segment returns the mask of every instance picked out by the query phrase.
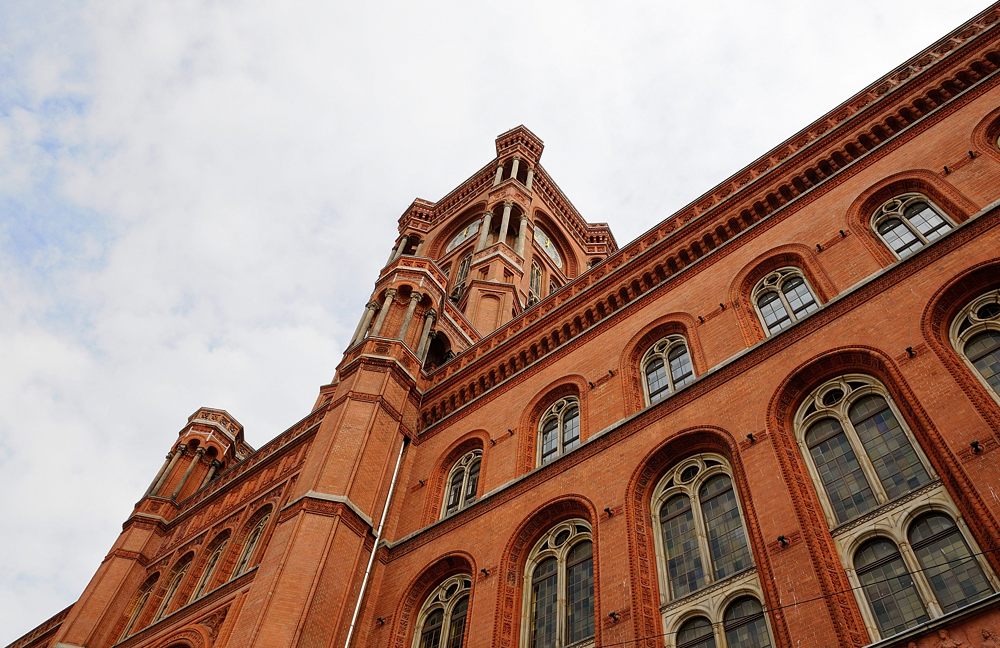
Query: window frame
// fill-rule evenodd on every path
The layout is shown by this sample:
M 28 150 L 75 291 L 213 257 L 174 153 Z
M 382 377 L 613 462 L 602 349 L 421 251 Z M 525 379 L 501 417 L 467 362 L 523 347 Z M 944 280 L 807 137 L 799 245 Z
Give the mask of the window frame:
M 189 552 L 183 556 L 177 562 L 171 570 L 169 579 L 167 581 L 163 596 L 152 619 L 152 624 L 168 616 L 180 606 L 172 606 L 172 605 L 192 565 L 194 558 L 193 552 Z
M 884 202 L 874 211 L 869 220 L 869 225 L 872 231 L 881 243 L 894 255 L 897 260 L 908 258 L 933 242 L 926 237 L 905 215 L 907 208 L 915 203 L 922 202 L 928 205 L 948 226 L 935 240 L 942 238 L 957 227 L 955 221 L 926 195 L 916 192 L 907 192 L 892 197 Z M 879 229 L 882 223 L 893 218 L 899 220 L 911 235 L 915 236 L 921 243 L 919 247 L 904 255 L 897 251 L 885 238 Z
M 646 406 L 652 405 L 647 373 L 646 368 L 649 363 L 658 357 L 662 360 L 668 386 L 656 402 L 660 402 L 697 379 L 697 373 L 695 369 L 690 347 L 685 337 L 679 334 L 672 334 L 662 338 L 649 347 L 641 359 L 639 369 L 643 392 L 644 401 Z M 672 351 L 681 346 L 685 349 L 691 369 L 691 374 L 682 384 L 678 386 L 670 368 L 669 355 Z
M 534 628 L 532 626 L 532 594 L 533 574 L 535 567 L 547 558 L 555 558 L 557 562 L 556 575 L 556 635 L 555 648 L 577 647 L 581 648 L 594 645 L 597 627 L 601 621 L 597 618 L 599 607 L 594 586 L 591 590 L 592 607 L 594 614 L 593 624 L 594 636 L 569 643 L 566 639 L 568 616 L 568 602 L 567 583 L 568 569 L 567 558 L 572 549 L 582 542 L 591 542 L 591 551 L 592 579 L 595 584 L 598 580 L 595 560 L 596 554 L 596 546 L 591 525 L 583 518 L 573 518 L 558 523 L 549 528 L 534 545 L 528 556 L 522 574 L 523 583 L 520 646 L 530 646 Z M 564 531 L 569 531 L 569 537 L 559 545 L 554 546 L 554 540 Z M 579 527 L 587 529 L 582 531 Z
M 271 510 L 262 515 L 258 520 L 247 535 L 238 558 L 234 566 L 232 578 L 236 578 L 246 573 L 256 565 L 251 564 L 263 537 L 266 527 L 270 520 L 271 516 Z
M 952 346 L 963 362 L 993 399 L 1000 405 L 1000 394 L 988 382 L 966 353 L 965 347 L 972 338 L 981 333 L 992 331 L 1000 333 L 1000 316 L 984 319 L 978 317 L 977 311 L 984 306 L 991 304 L 1000 304 L 1000 289 L 993 289 L 981 294 L 969 302 L 952 318 L 952 322 L 949 328 L 949 340 Z M 970 325 L 963 330 L 962 325 L 967 318 Z
M 539 419 L 536 429 L 536 439 L 535 466 L 540 467 L 550 464 L 570 451 L 583 445 L 582 410 L 580 399 L 575 394 L 558 399 L 546 409 L 544 413 Z M 546 424 L 553 419 L 557 420 L 556 435 L 556 451 L 546 461 L 543 455 L 543 431 Z M 570 448 L 566 449 L 564 440 L 566 415 L 575 405 L 577 412 L 577 422 L 578 434 L 576 444 Z
M 442 610 L 443 615 L 440 638 L 437 648 L 447 648 L 449 635 L 453 621 L 452 615 L 455 608 L 463 597 L 467 597 L 466 615 L 463 630 L 462 645 L 464 645 L 465 636 L 470 625 L 469 620 L 472 607 L 472 576 L 463 572 L 447 578 L 437 586 L 426 596 L 416 617 L 411 644 L 411 648 L 420 648 L 425 623 L 428 617 L 437 610 Z M 453 586 L 457 586 L 456 591 L 449 595 L 448 590 Z
M 479 500 L 479 479 L 481 475 L 483 451 L 480 447 L 464 453 L 454 464 L 448 472 L 444 484 L 444 495 L 440 515 L 442 519 L 458 513 Z M 449 501 L 451 482 L 458 471 L 463 471 L 462 485 L 457 508 L 449 512 Z M 474 463 L 479 463 L 479 471 L 477 475 L 476 490 L 470 501 L 467 496 L 469 474 Z
M 786 330 L 821 309 L 824 305 L 819 295 L 802 269 L 792 266 L 786 266 L 769 272 L 757 282 L 750 296 L 753 308 L 766 337 L 770 338 Z M 796 278 L 801 279 L 812 299 L 815 308 L 808 310 L 801 315 L 796 314 L 782 288 L 785 283 Z M 789 319 L 789 323 L 772 332 L 758 303 L 760 298 L 769 293 L 775 293 Z
M 222 561 L 222 559 L 228 546 L 230 538 L 226 535 L 220 539 L 215 540 L 210 546 L 211 550 L 205 563 L 200 576 L 192 592 L 189 603 L 199 599 L 210 591 L 209 586 Z
M 716 648 L 730 648 L 726 638 L 725 615 L 729 608 L 743 598 L 754 598 L 760 606 L 767 634 L 772 648 L 776 647 L 769 609 L 764 602 L 763 591 L 755 571 L 743 573 L 723 589 L 705 588 L 692 595 L 693 601 L 682 599 L 683 605 L 679 607 L 676 601 L 660 609 L 665 634 L 664 641 L 666 648 L 678 648 L 678 633 L 684 624 L 697 617 L 706 618 L 711 624 Z

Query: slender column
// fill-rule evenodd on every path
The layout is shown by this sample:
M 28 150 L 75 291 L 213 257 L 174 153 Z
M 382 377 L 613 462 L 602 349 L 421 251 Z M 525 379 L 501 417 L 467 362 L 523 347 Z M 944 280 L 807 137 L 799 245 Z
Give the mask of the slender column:
M 171 463 L 176 451 L 172 450 L 166 454 L 165 459 L 158 472 L 150 484 L 143 497 L 149 496 L 157 486 L 159 484 L 162 477 Z
M 372 331 L 372 336 L 378 336 L 381 332 L 386 316 L 396 293 L 396 289 L 392 288 L 386 290 L 385 296 L 374 325 Z
M 159 478 L 152 489 L 152 494 L 158 494 L 159 491 L 167 477 L 171 472 L 179 457 L 185 454 L 187 446 L 183 443 L 181 443 L 174 452 L 167 469 L 160 474 Z
M 402 323 L 398 340 L 405 342 L 409 327 L 416 308 L 422 296 L 417 292 L 415 291 L 411 293 L 410 301 Z
M 515 246 L 515 253 L 523 258 L 526 239 L 526 235 L 527 227 L 529 222 L 527 214 L 522 213 L 520 217 L 520 221 L 518 235 Z
M 475 249 L 476 252 L 480 251 L 486 247 L 488 237 L 491 225 L 492 215 L 493 215 L 491 211 L 486 211 L 484 214 L 483 221 L 480 226 L 479 237 Z
M 531 190 L 532 188 L 534 172 L 533 168 L 529 168 L 527 174 L 527 180 L 526 185 L 527 189 Z
M 433 309 L 429 309 L 426 313 L 418 347 L 416 354 L 421 363 L 423 363 L 429 344 L 431 328 L 436 318 L 436 314 Z
M 374 303 L 368 303 L 365 308 L 365 312 L 360 321 L 352 338 L 350 345 L 352 346 L 362 340 L 374 315 L 375 310 L 379 307 Z
M 499 237 L 497 242 L 506 242 L 506 238 L 509 226 L 510 215 L 512 207 L 512 201 L 505 201 L 504 206 Z
M 495 176 L 494 182 L 494 186 L 499 185 L 502 179 L 503 167 L 503 161 L 498 162 L 497 170 Z
M 403 236 L 400 240 L 397 246 L 390 257 L 389 263 L 393 262 L 401 256 L 409 240 L 409 236 Z
M 183 489 L 187 481 L 195 466 L 199 463 L 205 452 L 204 448 L 200 447 L 195 451 L 195 456 L 191 461 L 178 485 L 172 494 L 170 498 L 175 499 Z
M 202 488 L 209 483 L 214 476 L 217 469 L 221 467 L 222 463 L 218 460 L 212 460 L 210 464 L 210 468 L 203 481 L 200 488 Z
M 519 157 L 514 157 L 512 165 L 511 177 L 516 179 L 518 174 L 520 159 Z

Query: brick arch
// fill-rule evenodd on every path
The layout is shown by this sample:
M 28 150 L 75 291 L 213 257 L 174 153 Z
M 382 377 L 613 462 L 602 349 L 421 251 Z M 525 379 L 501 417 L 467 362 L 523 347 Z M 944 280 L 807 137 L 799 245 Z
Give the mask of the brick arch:
M 480 201 L 451 219 L 450 223 L 446 227 L 440 228 L 436 234 L 424 237 L 424 250 L 422 256 L 437 260 L 444 256 L 444 249 L 454 236 L 466 225 L 476 217 L 481 217 L 488 207 L 485 201 Z M 470 241 L 474 245 L 478 235 L 472 238 L 457 249 L 466 246 Z
M 445 484 L 448 475 L 454 463 L 469 451 L 477 449 L 484 450 L 480 466 L 480 485 L 487 465 L 486 448 L 490 439 L 490 435 L 487 431 L 480 429 L 469 432 L 452 443 L 445 451 L 429 476 L 424 509 L 424 525 L 429 524 L 439 518 L 444 494 Z
M 762 603 L 768 608 L 776 645 L 790 645 L 791 641 L 775 584 L 773 570 L 762 533 L 738 446 L 732 434 L 721 428 L 710 426 L 683 429 L 671 435 L 669 439 L 651 451 L 639 462 L 628 483 L 625 499 L 625 511 L 628 529 L 630 571 L 633 575 L 632 587 L 633 635 L 646 639 L 636 642 L 637 646 L 659 647 L 663 630 L 660 620 L 660 596 L 652 513 L 650 504 L 656 485 L 667 470 L 685 458 L 704 452 L 714 452 L 726 458 L 732 470 L 732 478 L 740 498 L 748 539 L 765 599 Z
M 626 415 L 641 410 L 645 405 L 643 394 L 641 360 L 650 347 L 661 339 L 669 335 L 680 335 L 685 338 L 694 367 L 696 376 L 700 376 L 708 369 L 702 346 L 695 333 L 696 325 L 694 317 L 687 313 L 675 312 L 663 316 L 650 323 L 627 342 L 621 355 L 619 373 L 624 383 Z
M 507 544 L 502 555 L 498 574 L 497 599 L 492 646 L 499 648 L 511 648 L 519 642 L 521 616 L 520 611 L 523 588 L 523 572 L 525 563 L 534 545 L 544 533 L 560 522 L 573 518 L 582 518 L 590 524 L 593 544 L 594 600 L 595 615 L 600 613 L 599 536 L 597 525 L 597 514 L 594 505 L 585 496 L 569 494 L 546 502 L 530 513 L 513 534 Z M 601 645 L 602 624 L 596 622 L 594 640 L 597 645 Z
M 915 169 L 901 172 L 885 178 L 868 188 L 857 197 L 845 213 L 845 225 L 847 229 L 857 232 L 861 240 L 871 253 L 884 267 L 896 262 L 896 257 L 874 231 L 870 224 L 872 215 L 883 203 L 897 195 L 911 192 L 923 194 L 945 212 L 954 222 L 961 224 L 979 209 L 976 205 L 956 188 L 932 171 L 924 169 Z
M 877 379 L 884 385 L 907 424 L 984 551 L 997 547 L 998 527 L 996 520 L 978 494 L 971 480 L 928 416 L 892 359 L 880 350 L 865 346 L 849 346 L 830 350 L 806 360 L 787 375 L 772 396 L 767 409 L 766 425 L 776 451 L 782 473 L 793 501 L 796 516 L 818 575 L 828 611 L 840 636 L 849 637 L 859 645 L 868 641 L 856 599 L 850 593 L 850 585 L 833 543 L 816 491 L 795 438 L 794 419 L 797 408 L 810 391 L 828 379 L 847 373 L 864 373 Z M 995 571 L 1000 566 L 1000 559 L 995 552 L 988 552 L 988 558 Z
M 471 576 L 473 582 L 470 594 L 470 605 L 476 589 L 476 563 L 474 558 L 466 552 L 453 552 L 437 559 L 421 571 L 406 587 L 405 594 L 399 602 L 394 617 L 390 645 L 396 648 L 404 648 L 410 644 L 414 630 L 413 625 L 415 618 L 427 596 L 444 580 L 454 575 L 464 573 Z M 465 644 L 472 624 L 466 623 L 466 633 Z
M 168 638 L 156 644 L 156 648 L 206 648 L 211 645 L 211 639 L 206 630 L 199 626 L 190 626 L 168 636 Z
M 587 398 L 588 386 L 584 377 L 577 374 L 571 374 L 557 380 L 542 389 L 524 408 L 516 430 L 518 437 L 516 468 L 519 475 L 525 473 L 535 468 L 535 452 L 538 434 L 538 423 L 547 408 L 554 402 L 566 396 L 575 396 L 579 399 L 580 409 L 580 433 L 581 443 L 589 437 Z
M 991 157 L 996 161 L 1000 161 L 1000 149 L 997 144 L 997 140 L 1000 135 L 1000 107 L 993 110 L 984 117 L 973 129 L 971 138 L 973 150 L 980 154 L 985 153 Z
M 968 303 L 985 292 L 1000 287 L 1000 260 L 981 263 L 966 270 L 943 285 L 936 291 L 921 315 L 921 331 L 928 345 L 936 354 L 998 440 L 1000 440 L 1000 408 L 981 382 L 971 373 L 971 369 L 962 361 L 950 341 L 949 332 L 954 316 Z M 1000 107 L 995 112 L 1000 113 Z
M 767 334 L 759 320 L 751 296 L 756 284 L 770 272 L 785 267 L 794 267 L 800 270 L 814 290 L 820 303 L 824 304 L 837 295 L 837 289 L 818 260 L 816 250 L 805 245 L 793 243 L 774 248 L 758 256 L 743 267 L 736 275 L 730 286 L 729 300 L 734 306 L 738 321 L 746 343 L 751 345 L 766 338 Z

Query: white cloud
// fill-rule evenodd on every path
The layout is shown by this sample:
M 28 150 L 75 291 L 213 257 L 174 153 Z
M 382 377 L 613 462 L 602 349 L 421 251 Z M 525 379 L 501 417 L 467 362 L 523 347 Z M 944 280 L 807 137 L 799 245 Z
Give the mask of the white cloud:
M 522 122 L 547 141 L 543 163 L 588 219 L 610 221 L 620 242 L 628 241 L 981 9 L 985 2 L 928 3 L 919 10 L 900 10 L 914 3 L 841 3 L 835 15 L 802 2 L 681 5 L 675 3 L 503 2 L 484 10 L 470 3 L 185 2 L 6 3 L 0 10 L 0 429 L 0 537 L 0 625 L 10 640 L 77 598 L 189 414 L 201 405 L 225 407 L 246 425 L 248 441 L 259 446 L 307 412 L 320 385 L 329 380 L 395 235 L 396 218 L 415 196 L 438 199 L 492 157 L 494 136 Z

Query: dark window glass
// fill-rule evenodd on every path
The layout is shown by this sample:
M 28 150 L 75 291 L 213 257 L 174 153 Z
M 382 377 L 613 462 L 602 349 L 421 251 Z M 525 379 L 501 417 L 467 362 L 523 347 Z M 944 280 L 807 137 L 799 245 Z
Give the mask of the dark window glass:
M 826 418 L 811 425 L 805 436 L 805 440 L 824 488 L 832 506 L 838 523 L 858 516 L 874 508 L 877 502 L 845 433 L 840 423 L 836 419 Z
M 541 461 L 544 464 L 558 456 L 558 420 L 554 417 L 549 419 L 543 424 L 542 431 L 542 438 Z
M 666 372 L 664 361 L 662 357 L 657 355 L 652 358 L 647 362 L 645 370 L 647 388 L 648 388 L 650 403 L 655 403 L 661 399 L 669 393 L 670 387 Z
M 782 291 L 791 308 L 796 320 L 800 319 L 806 315 L 818 309 L 818 305 L 811 293 L 803 278 L 798 276 L 794 276 L 785 280 L 782 284 Z
M 557 579 L 557 560 L 553 557 L 545 559 L 536 565 L 532 575 L 531 596 L 531 634 L 530 645 L 535 648 L 554 648 L 556 644 Z
M 579 409 L 575 406 L 567 409 L 563 415 L 563 451 L 565 452 L 578 446 L 580 441 L 580 432 Z
M 451 514 L 459 510 L 461 502 L 462 489 L 465 472 L 464 470 L 456 470 L 453 474 L 449 486 L 446 513 Z
M 668 354 L 668 358 L 672 380 L 674 385 L 675 390 L 687 384 L 693 380 L 693 368 L 688 350 L 686 345 L 678 343 Z
M 946 613 L 977 601 L 992 593 L 992 589 L 979 564 L 972 556 L 968 546 L 955 524 L 948 516 L 938 513 L 929 513 L 914 522 L 909 531 L 909 542 L 942 610 Z
M 726 475 L 717 475 L 707 479 L 698 492 L 707 533 L 715 580 L 719 580 L 750 567 L 752 563 L 735 495 L 730 478 Z
M 480 471 L 481 461 L 478 457 L 469 465 L 464 500 L 464 505 L 467 506 L 475 501 L 477 497 L 478 481 Z
M 426 618 L 420 636 L 420 648 L 438 648 L 440 641 L 444 615 L 442 609 L 437 609 L 430 613 Z
M 865 543 L 856 553 L 854 561 L 857 574 L 881 635 L 887 637 L 927 620 L 928 616 L 914 586 L 913 581 L 895 545 L 884 538 L 877 538 Z
M 1000 332 L 992 330 L 986 330 L 972 336 L 965 345 L 964 350 L 966 355 L 993 390 L 1000 395 Z
M 776 292 L 771 291 L 763 294 L 758 299 L 757 304 L 769 333 L 773 333 L 782 330 L 792 323 L 790 316 L 787 310 Z
M 462 648 L 465 627 L 468 608 L 468 596 L 462 596 L 455 604 L 451 611 L 449 629 L 448 633 L 447 648 Z
M 664 546 L 667 557 L 668 577 L 673 598 L 679 598 L 702 587 L 707 583 L 700 555 L 690 499 L 684 495 L 677 495 L 667 500 L 661 508 L 660 515 Z
M 928 482 L 931 479 L 917 456 L 915 451 L 885 399 L 877 395 L 869 395 L 861 398 L 851 405 L 849 412 L 850 418 L 889 499 L 893 499 L 909 492 Z
M 588 540 L 577 544 L 571 548 L 567 557 L 567 617 L 566 621 L 567 635 L 567 643 L 572 643 L 592 637 L 594 633 L 592 544 Z
M 705 617 L 694 617 L 683 624 L 678 631 L 677 638 L 677 644 L 678 648 L 715 648 L 716 645 L 712 625 Z
M 724 625 L 726 641 L 728 648 L 768 648 L 772 645 L 761 605 L 757 600 L 751 597 L 743 597 L 731 603 L 724 613 Z

